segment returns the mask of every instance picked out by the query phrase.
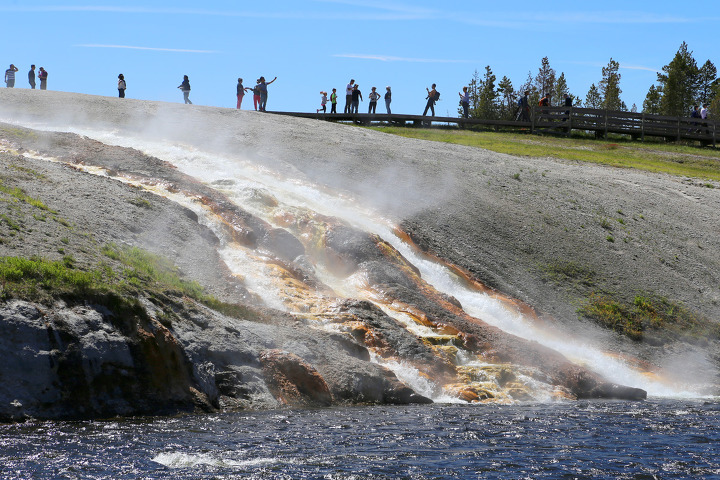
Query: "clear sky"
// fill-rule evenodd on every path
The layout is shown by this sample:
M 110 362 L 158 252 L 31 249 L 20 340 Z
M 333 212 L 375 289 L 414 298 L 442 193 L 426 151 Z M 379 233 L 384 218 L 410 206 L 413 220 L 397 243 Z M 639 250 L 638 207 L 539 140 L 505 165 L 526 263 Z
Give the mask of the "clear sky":
M 720 68 L 720 45 L 717 34 L 720 23 L 720 4 L 717 0 L 692 2 L 627 0 L 534 2 L 391 0 L 271 0 L 252 2 L 221 0 L 124 0 L 96 1 L 0 0 L 3 34 L 0 43 L 0 66 L 14 63 L 19 69 L 16 88 L 28 88 L 26 73 L 32 63 L 49 71 L 48 89 L 101 95 L 116 96 L 117 74 L 124 73 L 128 84 L 127 97 L 182 103 L 182 93 L 176 88 L 186 73 L 192 86 L 191 98 L 195 104 L 234 107 L 237 78 L 241 76 L 250 87 L 260 75 L 279 79 L 269 87 L 268 110 L 313 111 L 319 106 L 319 91 L 337 88 L 341 98 L 349 78 L 355 78 L 365 98 L 360 111 L 365 110 L 370 87 L 376 86 L 382 94 L 388 84 L 393 87 L 393 111 L 397 113 L 423 113 L 425 88 L 436 82 L 442 95 L 436 113 L 456 115 L 458 93 L 476 71 L 490 65 L 498 79 L 508 75 L 516 88 L 537 71 L 544 55 L 558 74 L 564 71 L 572 94 L 584 98 L 591 84 L 601 80 L 601 69 L 611 57 L 620 63 L 622 99 L 641 108 L 647 90 L 656 80 L 656 72 L 670 61 L 684 40 L 700 65 L 709 59 Z M 251 96 L 245 98 L 243 108 L 252 108 Z

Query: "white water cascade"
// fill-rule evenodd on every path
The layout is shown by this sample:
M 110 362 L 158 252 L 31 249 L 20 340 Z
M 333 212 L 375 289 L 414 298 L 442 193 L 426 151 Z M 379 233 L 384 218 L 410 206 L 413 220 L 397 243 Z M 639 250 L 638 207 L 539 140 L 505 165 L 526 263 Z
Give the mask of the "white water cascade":
M 453 296 L 459 301 L 466 313 L 516 336 L 537 342 L 561 353 L 571 360 L 600 374 L 612 382 L 642 388 L 654 397 L 696 397 L 700 395 L 689 386 L 674 385 L 636 370 L 611 352 L 604 351 L 589 341 L 570 336 L 568 332 L 554 331 L 541 327 L 502 300 L 472 288 L 446 265 L 422 254 L 398 236 L 391 220 L 361 205 L 349 195 L 314 184 L 302 178 L 292 178 L 251 161 L 243 156 L 207 152 L 190 145 L 158 141 L 149 141 L 112 132 L 86 129 L 73 129 L 69 131 L 112 145 L 133 148 L 172 164 L 180 171 L 220 191 L 245 210 L 275 226 L 279 226 L 273 217 L 260 203 L 251 201 L 254 194 L 273 197 L 282 208 L 295 211 L 306 211 L 337 218 L 349 225 L 377 235 L 390 244 L 421 272 L 422 279 L 440 292 Z M 289 311 L 282 289 L 272 279 L 270 268 L 264 261 L 241 249 L 225 246 L 220 253 L 232 271 L 243 278 L 249 290 L 263 299 L 268 306 Z M 339 296 L 376 300 L 360 287 L 361 279 L 351 277 L 341 281 L 320 269 L 317 276 Z M 422 379 L 402 364 L 387 365 L 400 378 L 420 392 L 444 401 L 451 401 L 447 396 L 436 392 L 431 396 L 432 385 L 422 384 Z M 213 224 L 201 206 L 189 199 L 162 191 L 157 192 L 192 209 L 213 229 Z M 410 327 L 401 314 L 376 301 L 377 305 L 400 322 Z M 416 324 L 411 331 L 420 337 L 427 334 Z M 34 124 L 29 127 L 43 129 Z

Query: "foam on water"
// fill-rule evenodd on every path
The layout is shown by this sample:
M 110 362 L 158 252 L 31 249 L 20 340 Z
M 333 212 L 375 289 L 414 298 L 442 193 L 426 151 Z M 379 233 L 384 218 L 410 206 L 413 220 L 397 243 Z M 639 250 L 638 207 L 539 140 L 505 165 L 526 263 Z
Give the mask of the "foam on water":
M 278 463 L 278 459 L 270 458 L 260 458 L 244 460 L 236 460 L 224 458 L 218 458 L 212 455 L 208 454 L 173 452 L 165 452 L 157 454 L 152 461 L 172 469 L 177 469 L 196 468 L 200 466 L 206 466 L 224 468 L 254 467 Z

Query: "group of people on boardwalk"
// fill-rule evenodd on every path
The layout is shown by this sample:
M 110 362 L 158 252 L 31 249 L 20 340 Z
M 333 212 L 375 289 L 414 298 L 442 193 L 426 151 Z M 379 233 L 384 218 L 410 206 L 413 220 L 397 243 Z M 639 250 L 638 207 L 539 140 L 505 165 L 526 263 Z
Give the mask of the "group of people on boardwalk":
M 352 78 L 346 86 L 346 94 L 344 114 L 359 114 L 359 103 L 364 100 L 358 84 Z M 440 97 L 436 84 L 432 84 L 432 88 L 427 88 L 426 104 L 423 116 L 427 115 L 428 109 L 433 117 L 435 114 L 435 105 Z M 377 90 L 377 87 L 373 86 L 369 95 L 368 114 L 375 114 L 378 101 L 382 96 Z M 463 87 L 463 92 L 459 93 L 460 97 L 460 104 L 463 109 L 463 116 L 468 119 L 470 98 L 469 96 L 468 87 Z M 387 115 L 391 114 L 392 91 L 391 86 L 386 86 L 386 91 L 384 97 Z M 330 113 L 332 114 L 337 113 L 337 106 L 338 100 L 336 88 L 333 88 L 330 97 L 331 108 Z M 327 91 L 320 91 L 321 99 L 321 107 L 315 113 L 327 113 L 326 105 L 328 100 Z
M 346 86 L 346 98 L 344 110 L 344 114 L 355 114 L 359 113 L 359 103 L 363 101 L 362 92 L 353 78 Z M 377 92 L 377 87 L 372 87 L 369 95 L 368 114 L 375 114 L 378 100 L 381 98 L 381 94 Z M 391 87 L 387 85 L 384 97 L 387 114 L 391 114 L 391 110 L 390 106 L 392 99 L 392 94 Z M 331 113 L 336 113 L 337 98 L 336 89 L 332 89 L 334 97 L 331 94 Z M 325 111 L 322 107 L 318 112 L 321 110 Z
M 256 80 L 256 84 L 253 88 L 248 87 L 244 87 L 242 78 L 238 78 L 237 91 L 237 109 L 240 109 L 246 91 L 252 90 L 253 95 L 254 109 L 257 111 L 265 112 L 267 103 L 268 93 L 267 86 L 273 83 L 278 78 L 276 77 L 270 81 L 266 81 L 265 77 L 262 76 Z
M 48 72 L 41 66 L 36 76 L 35 70 L 36 66 L 32 64 L 28 73 L 28 81 L 31 89 L 36 89 L 36 78 L 40 79 L 40 90 L 47 90 L 47 84 Z M 14 64 L 10 64 L 9 68 L 5 72 L 5 82 L 7 88 L 15 88 L 16 74 L 19 70 Z

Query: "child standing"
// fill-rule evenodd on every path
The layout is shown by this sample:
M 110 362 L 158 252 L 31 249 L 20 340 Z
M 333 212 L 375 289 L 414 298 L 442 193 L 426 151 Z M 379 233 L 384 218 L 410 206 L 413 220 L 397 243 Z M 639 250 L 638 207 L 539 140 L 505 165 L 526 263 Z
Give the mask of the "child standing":
M 337 97 L 336 88 L 333 88 L 332 91 L 330 98 L 331 102 L 331 113 L 337 113 Z
M 326 113 L 327 93 L 327 92 L 322 91 L 320 92 L 321 96 L 321 108 L 316 110 L 316 114 L 317 112 L 318 114 L 321 109 L 324 113 Z

